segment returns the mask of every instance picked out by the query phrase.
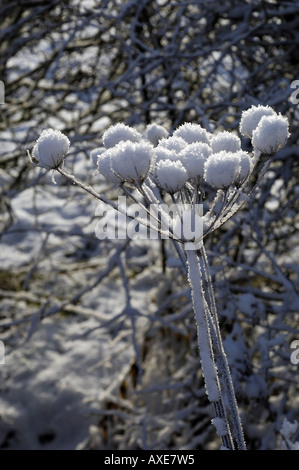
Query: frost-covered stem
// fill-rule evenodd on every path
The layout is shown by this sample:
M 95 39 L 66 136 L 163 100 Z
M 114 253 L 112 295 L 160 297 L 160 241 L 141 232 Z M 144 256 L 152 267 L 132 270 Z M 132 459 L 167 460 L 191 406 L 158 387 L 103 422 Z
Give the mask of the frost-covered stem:
M 229 412 L 232 422 L 232 433 L 236 441 L 238 451 L 239 450 L 246 450 L 246 444 L 244 438 L 243 429 L 235 395 L 235 391 L 227 358 L 223 345 L 218 319 L 218 315 L 214 293 L 207 256 L 204 244 L 202 244 L 200 250 L 200 259 L 203 265 L 205 279 L 207 287 L 208 307 L 208 312 L 211 316 L 210 321 L 210 325 L 213 330 L 215 341 L 216 362 L 218 366 L 219 373 L 223 379 L 223 384 L 229 406 Z
M 60 167 L 59 167 L 55 169 L 55 170 L 62 175 L 72 183 L 78 186 L 85 191 L 97 199 L 107 204 L 108 204 L 116 210 L 118 210 L 118 206 L 112 201 L 108 199 L 105 195 L 97 193 L 91 186 L 88 186 L 84 183 L 71 174 L 68 173 Z
M 222 400 L 220 383 L 219 382 L 218 373 L 215 361 L 210 331 L 209 320 L 207 316 L 207 309 L 202 280 L 202 275 L 197 254 L 195 250 L 185 250 L 187 259 L 188 271 L 188 279 L 191 287 L 193 307 L 197 328 L 197 334 L 201 363 L 207 394 L 209 399 L 214 405 L 216 416 L 224 420 L 226 425 L 227 433 L 221 436 L 223 445 L 233 451 L 234 446 L 225 412 L 225 408 Z
M 125 209 L 123 209 L 114 202 L 106 197 L 105 195 L 97 193 L 92 187 L 87 185 L 72 175 L 63 170 L 61 167 L 54 169 L 58 172 L 71 182 L 79 187 L 97 199 L 109 205 L 114 209 L 127 217 L 136 221 L 148 228 L 155 230 L 162 235 L 163 233 L 160 227 L 154 226 L 154 227 L 143 219 L 129 214 L 127 212 Z M 132 194 L 127 193 L 142 209 L 146 211 L 146 208 L 137 200 L 133 198 Z M 171 232 L 168 238 L 175 239 Z M 152 218 L 155 215 L 150 214 Z

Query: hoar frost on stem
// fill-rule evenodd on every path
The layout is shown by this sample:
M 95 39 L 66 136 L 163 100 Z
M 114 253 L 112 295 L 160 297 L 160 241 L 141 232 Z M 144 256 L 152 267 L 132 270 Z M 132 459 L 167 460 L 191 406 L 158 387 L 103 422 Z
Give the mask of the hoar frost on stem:
M 192 250 L 186 250 L 188 270 L 188 280 L 192 289 L 192 299 L 196 322 L 198 329 L 198 343 L 200 352 L 200 356 L 205 380 L 208 398 L 212 402 L 217 402 L 220 398 L 218 374 L 216 367 L 211 339 L 209 323 L 206 313 L 206 309 L 204 293 L 202 282 L 202 277 L 199 268 L 196 251 Z
M 240 135 L 251 139 L 252 153 L 242 150 L 240 137 L 227 131 L 212 134 L 196 123 L 184 123 L 170 135 L 164 127 L 157 124 L 148 125 L 143 133 L 123 124 L 112 125 L 103 135 L 103 145 L 91 151 L 91 159 L 96 165 L 99 173 L 115 188 L 120 188 L 145 211 L 151 205 L 155 207 L 155 221 L 152 225 L 142 218 L 139 222 L 148 228 L 156 230 L 162 238 L 167 231 L 187 272 L 192 295 L 192 303 L 195 316 L 201 364 L 208 398 L 214 405 L 216 417 L 212 421 L 225 449 L 246 449 L 242 426 L 236 401 L 233 383 L 221 336 L 215 298 L 203 239 L 222 225 L 244 205 L 265 173 L 275 152 L 284 146 L 289 136 L 287 119 L 274 111 L 270 106 L 253 106 L 242 113 L 239 128 Z M 116 204 L 62 169 L 69 147 L 69 139 L 59 131 L 49 129 L 42 132 L 29 156 L 33 163 L 48 170 L 55 169 L 81 188 L 117 210 Z M 170 202 L 176 204 L 177 210 L 171 224 L 164 204 Z M 196 231 L 184 229 L 190 218 L 198 224 Z M 205 213 L 197 211 L 198 203 L 204 202 Z M 251 184 L 253 172 L 259 177 Z

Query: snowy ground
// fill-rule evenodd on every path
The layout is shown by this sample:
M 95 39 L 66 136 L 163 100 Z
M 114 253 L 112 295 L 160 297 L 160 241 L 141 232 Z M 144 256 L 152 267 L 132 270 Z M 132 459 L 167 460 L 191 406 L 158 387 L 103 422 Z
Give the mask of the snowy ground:
M 88 427 L 93 421 L 89 413 L 89 405 L 110 385 L 112 372 L 120 368 L 120 364 L 130 361 L 132 351 L 128 348 L 122 349 L 122 354 L 116 355 L 114 347 L 107 340 L 107 335 L 98 330 L 87 338 L 76 338 L 81 330 L 98 327 L 98 323 L 94 320 L 79 321 L 71 318 L 66 321 L 46 320 L 30 342 L 15 351 L 6 358 L 6 364 L 1 366 L 2 386 L 0 403 L 1 415 L 1 448 L 18 449 L 74 449 L 88 436 Z
M 128 342 L 126 336 L 113 338 L 109 329 L 102 328 L 103 323 L 122 312 L 125 305 L 125 294 L 118 278 L 107 277 L 93 289 L 87 292 L 78 306 L 72 306 L 69 312 L 59 313 L 59 305 L 65 303 L 84 287 L 84 276 L 88 277 L 87 285 L 107 269 L 109 257 L 97 256 L 94 235 L 95 222 L 92 218 L 96 205 L 73 188 L 66 188 L 52 183 L 48 174 L 43 186 L 31 186 L 12 195 L 14 223 L 1 241 L 0 263 L 2 273 L 11 272 L 21 279 L 19 287 L 15 291 L 13 281 L 2 275 L 1 304 L 1 325 L 15 322 L 16 326 L 3 334 L 6 355 L 4 364 L 0 366 L 1 387 L 0 392 L 0 447 L 4 449 L 75 449 L 87 438 L 89 425 L 96 422 L 90 411 L 93 403 L 112 393 L 121 379 L 118 374 L 128 370 L 134 356 L 133 346 Z M 145 308 L 144 282 L 140 282 L 134 290 L 134 307 L 141 311 Z M 58 305 L 58 313 L 40 321 L 40 314 L 51 307 Z M 95 252 L 91 258 L 85 257 L 83 244 L 92 238 L 92 248 Z M 80 173 L 80 161 L 76 168 L 76 174 Z M 21 331 L 17 326 L 20 320 Z M 148 290 L 150 281 L 146 280 Z M 80 264 L 80 252 L 83 258 Z

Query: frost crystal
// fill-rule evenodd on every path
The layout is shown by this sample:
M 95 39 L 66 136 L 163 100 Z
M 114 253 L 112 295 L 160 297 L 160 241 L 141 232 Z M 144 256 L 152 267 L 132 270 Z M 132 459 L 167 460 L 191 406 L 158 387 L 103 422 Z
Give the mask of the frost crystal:
M 239 128 L 241 135 L 251 138 L 253 133 L 254 129 L 258 126 L 259 122 L 263 116 L 270 116 L 276 115 L 275 111 L 269 106 L 257 105 L 259 106 L 252 106 L 247 110 L 242 112 Z
M 237 153 L 222 151 L 215 154 L 212 154 L 207 160 L 205 164 L 205 171 L 204 176 L 207 183 L 212 186 L 219 189 L 223 188 L 227 188 L 236 181 L 240 169 L 239 162 L 239 157 Z
M 276 114 L 272 116 L 263 116 L 260 121 L 257 127 L 253 132 L 252 138 L 252 142 L 253 146 L 263 153 L 268 154 L 272 154 L 276 152 L 284 146 L 289 136 L 288 125 L 288 119 L 280 115 Z
M 138 131 L 128 126 L 121 123 L 119 123 L 113 126 L 112 126 L 104 133 L 103 138 L 103 143 L 106 148 L 111 148 L 118 144 L 119 142 L 124 141 L 139 142 L 142 136 Z
M 156 175 L 157 181 L 160 187 L 167 192 L 173 194 L 178 191 L 184 186 L 188 179 L 188 175 L 186 170 L 183 165 L 180 161 L 173 161 L 166 159 L 167 160 L 162 160 L 157 164 L 156 171 Z
M 31 161 L 38 166 L 47 169 L 55 169 L 63 163 L 65 157 L 69 150 L 70 142 L 68 138 L 64 134 L 57 130 L 47 129 L 42 132 L 40 136 L 37 140 L 35 145 L 32 150 Z
M 238 136 L 228 131 L 222 131 L 224 132 L 220 132 L 214 136 L 212 138 L 210 143 L 213 153 L 217 153 L 223 150 L 230 152 L 236 152 L 240 150 L 241 148 L 241 142 Z
M 198 124 L 192 123 L 185 123 L 183 124 L 177 128 L 173 134 L 173 136 L 183 138 L 187 143 L 191 144 L 196 142 L 209 143 L 209 135 L 207 131 L 202 127 Z
M 204 176 L 204 165 L 211 153 L 211 149 L 207 144 L 198 142 L 187 145 L 180 153 L 179 156 L 183 164 L 187 171 L 189 178 L 195 178 Z
M 133 184 L 137 182 L 142 183 L 148 175 L 154 154 L 153 153 L 153 147 L 150 143 L 142 142 L 135 143 L 130 141 L 123 142 L 123 141 L 110 150 L 110 159 L 111 169 L 122 182 L 126 181 Z

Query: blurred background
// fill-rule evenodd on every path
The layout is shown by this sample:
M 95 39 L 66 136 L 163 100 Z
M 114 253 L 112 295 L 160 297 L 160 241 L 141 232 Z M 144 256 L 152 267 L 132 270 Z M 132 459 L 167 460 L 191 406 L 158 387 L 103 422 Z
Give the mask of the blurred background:
M 291 136 L 286 147 L 276 155 L 268 173 L 245 209 L 206 240 L 226 350 L 232 370 L 248 448 L 260 450 L 290 448 L 299 438 L 296 423 L 299 419 L 299 365 L 291 362 L 292 341 L 299 339 L 299 214 L 298 106 L 299 96 L 299 4 L 295 1 L 222 1 L 158 0 L 2 1 L 0 5 L 0 77 L 6 94 L 0 105 L 0 337 L 5 345 L 5 365 L 0 365 L 0 448 L 8 449 L 217 449 L 221 443 L 210 423 L 214 413 L 205 396 L 198 355 L 195 329 L 188 286 L 171 246 L 155 242 L 99 241 L 94 234 L 96 201 L 58 175 L 53 185 L 50 174 L 31 165 L 27 156 L 43 128 L 60 129 L 72 142 L 65 169 L 115 200 L 118 194 L 96 171 L 89 152 L 100 145 L 103 132 L 111 125 L 121 121 L 143 131 L 149 123 L 161 124 L 171 132 L 184 121 L 199 123 L 211 132 L 221 130 L 238 131 L 240 114 L 253 104 L 269 105 L 289 118 Z M 282 431 L 285 420 L 293 424 L 293 433 Z M 249 142 L 243 139 L 243 149 L 250 149 Z

